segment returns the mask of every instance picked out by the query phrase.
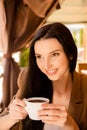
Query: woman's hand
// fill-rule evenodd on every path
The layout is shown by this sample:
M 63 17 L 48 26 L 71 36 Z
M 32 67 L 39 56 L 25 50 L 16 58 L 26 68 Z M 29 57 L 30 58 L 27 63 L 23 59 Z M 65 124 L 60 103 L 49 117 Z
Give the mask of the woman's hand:
M 79 130 L 78 126 L 77 125 L 70 115 L 67 111 L 65 107 L 66 106 L 55 104 L 43 104 L 42 107 L 42 109 L 38 112 L 39 118 L 40 119 L 45 123 L 57 125 L 59 127 L 64 128 L 64 130 Z
M 18 122 L 20 120 L 24 119 L 27 115 L 27 113 L 24 108 L 25 106 L 25 102 L 23 100 L 17 99 L 15 99 L 10 103 L 9 108 L 9 114 L 10 118 L 16 122 Z
M 20 120 L 24 119 L 27 115 L 27 114 L 24 108 L 25 104 L 26 103 L 22 100 L 18 99 L 13 99 L 15 100 L 11 100 L 13 101 L 9 104 L 8 109 L 9 113 L 5 115 L 2 115 L 0 118 L 0 129 L 3 130 L 8 130 L 16 123 Z
M 39 116 L 39 117 L 42 121 L 46 123 L 53 124 L 60 126 L 64 126 L 65 122 L 66 124 L 67 116 L 67 112 L 64 106 L 61 106 L 57 104 L 43 104 L 42 106 L 42 110 L 41 110 L 38 112 Z

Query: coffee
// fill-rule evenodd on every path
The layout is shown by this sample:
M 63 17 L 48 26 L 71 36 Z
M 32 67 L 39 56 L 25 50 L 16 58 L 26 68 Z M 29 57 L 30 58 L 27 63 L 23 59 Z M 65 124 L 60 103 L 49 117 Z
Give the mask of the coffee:
M 40 99 L 36 100 L 35 99 L 33 100 L 29 100 L 29 102 L 37 103 L 41 102 L 39 103 L 46 102 L 43 100 L 38 100 Z

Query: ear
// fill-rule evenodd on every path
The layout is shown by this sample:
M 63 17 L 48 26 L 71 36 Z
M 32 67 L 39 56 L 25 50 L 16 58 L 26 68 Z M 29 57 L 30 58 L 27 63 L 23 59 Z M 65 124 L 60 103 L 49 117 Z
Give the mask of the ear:
M 69 57 L 70 61 L 73 60 L 73 56 L 71 56 Z

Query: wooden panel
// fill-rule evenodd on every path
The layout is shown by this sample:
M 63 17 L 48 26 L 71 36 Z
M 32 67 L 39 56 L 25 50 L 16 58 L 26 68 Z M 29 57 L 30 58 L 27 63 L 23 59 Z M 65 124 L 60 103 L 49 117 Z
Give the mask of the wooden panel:
M 82 72 L 87 74 L 87 63 L 80 63 L 79 62 L 78 67 L 79 72 Z

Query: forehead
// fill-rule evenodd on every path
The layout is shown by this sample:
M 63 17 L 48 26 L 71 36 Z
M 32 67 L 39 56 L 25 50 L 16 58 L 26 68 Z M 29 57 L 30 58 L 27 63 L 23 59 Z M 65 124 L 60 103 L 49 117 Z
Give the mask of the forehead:
M 58 50 L 63 50 L 63 48 L 59 41 L 55 38 L 50 38 L 48 39 L 41 39 L 37 41 L 36 42 L 34 48 L 35 52 L 40 52 L 47 51 L 45 52 L 49 51 Z

